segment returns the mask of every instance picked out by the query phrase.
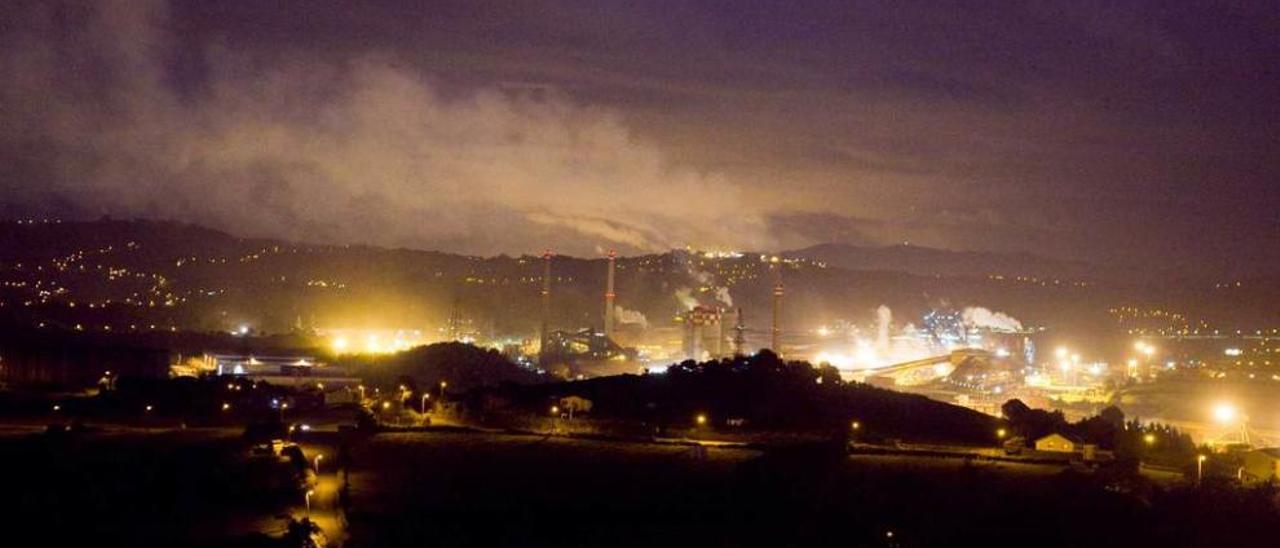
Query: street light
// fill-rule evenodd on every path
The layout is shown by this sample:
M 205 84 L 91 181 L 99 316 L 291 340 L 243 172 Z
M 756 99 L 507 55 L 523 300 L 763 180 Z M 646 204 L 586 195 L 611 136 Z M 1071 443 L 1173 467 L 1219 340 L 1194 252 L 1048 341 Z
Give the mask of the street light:
M 320 473 L 320 463 L 323 457 L 323 454 L 319 454 L 314 459 L 315 463 L 314 465 L 316 474 L 319 475 Z
M 230 410 L 232 404 L 224 402 L 221 407 L 221 410 L 225 412 Z
M 559 414 L 559 407 L 555 405 L 551 406 L 550 411 L 553 416 L 555 416 Z
M 311 498 L 315 491 L 310 489 L 305 493 L 305 497 L 306 513 L 309 518 L 311 514 Z
M 851 429 L 857 431 L 855 430 L 859 430 L 861 426 L 860 422 L 856 420 L 851 422 Z
M 421 397 L 421 404 L 420 402 L 421 410 L 421 414 L 425 414 L 425 405 L 426 401 L 430 396 L 428 392 L 424 392 Z
M 1207 458 L 1205 455 L 1197 455 L 1197 484 L 1202 480 L 1202 476 L 1203 464 Z
M 443 401 L 445 390 L 448 386 L 447 381 L 446 381 L 441 380 L 439 385 L 440 387 L 440 397 Z
M 1148 433 L 1143 436 L 1144 442 L 1148 445 L 1153 445 L 1156 440 L 1154 434 Z
M 698 414 L 695 419 L 697 425 L 702 426 L 707 423 L 707 416 L 704 414 Z
M 1005 428 L 998 428 L 996 432 L 998 439 L 1004 439 L 1006 436 L 1007 432 Z

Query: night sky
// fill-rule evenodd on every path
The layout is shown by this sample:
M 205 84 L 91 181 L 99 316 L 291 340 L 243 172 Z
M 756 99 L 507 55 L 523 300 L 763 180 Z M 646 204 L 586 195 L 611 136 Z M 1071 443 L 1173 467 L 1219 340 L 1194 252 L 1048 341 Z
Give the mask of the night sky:
M 785 249 L 826 242 L 1028 252 L 1064 258 L 1246 274 L 1280 271 L 1280 4 L 1272 1 L 810 2 L 539 2 L 362 2 L 309 0 L 296 2 L 17 2 L 0 5 L 0 214 L 179 219 L 247 236 L 429 248 L 480 254 L 535 252 L 544 248 L 588 256 L 608 247 L 632 254 L 676 247 Z

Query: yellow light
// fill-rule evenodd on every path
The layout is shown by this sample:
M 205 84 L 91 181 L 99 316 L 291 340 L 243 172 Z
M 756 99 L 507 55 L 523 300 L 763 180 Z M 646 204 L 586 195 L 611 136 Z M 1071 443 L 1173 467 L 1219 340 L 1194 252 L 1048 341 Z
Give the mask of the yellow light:
M 231 408 L 231 404 L 229 403 L 223 403 L 221 407 L 222 411 L 227 411 Z
M 1207 457 L 1204 455 L 1198 455 L 1197 460 L 1197 461 L 1202 463 L 1207 460 Z
M 390 408 L 390 402 L 388 401 L 384 401 L 382 404 L 382 408 L 385 410 Z
M 707 418 L 705 414 L 700 414 L 696 416 L 696 423 L 699 425 L 705 425 L 707 422 Z
M 1055 351 L 1055 356 L 1060 359 L 1065 359 L 1069 354 L 1068 348 L 1063 347 L 1058 347 Z
M 349 348 L 349 343 L 345 337 L 336 337 L 332 342 L 332 347 L 335 353 L 343 353 Z
M 1213 417 L 1215 421 L 1224 424 L 1229 424 L 1235 422 L 1237 419 L 1239 414 L 1238 410 L 1234 405 L 1227 403 L 1218 403 L 1213 409 Z
M 553 405 L 550 410 L 551 414 L 554 415 L 558 414 L 559 410 L 558 406 Z
M 996 432 L 998 438 L 1002 438 L 1001 439 L 1005 437 L 1007 433 L 1005 429 L 1003 428 L 999 428 Z
M 370 353 L 377 354 L 385 353 L 386 350 L 381 343 L 377 335 L 378 334 L 372 334 L 367 335 L 366 347 L 366 351 Z
M 1144 442 L 1148 444 L 1149 445 L 1154 444 L 1155 440 L 1155 436 L 1153 434 L 1147 433 L 1149 434 L 1144 435 Z
M 851 429 L 856 430 L 860 429 L 860 425 L 861 426 L 859 421 L 853 421 L 851 424 Z

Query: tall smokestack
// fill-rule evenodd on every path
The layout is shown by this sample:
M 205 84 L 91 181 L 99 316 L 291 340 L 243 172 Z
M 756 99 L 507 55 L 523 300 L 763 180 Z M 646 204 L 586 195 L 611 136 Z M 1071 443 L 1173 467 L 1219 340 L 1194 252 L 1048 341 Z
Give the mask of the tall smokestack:
M 544 263 L 544 268 L 542 277 L 541 300 L 540 335 L 540 342 L 539 361 L 545 364 L 548 357 L 549 332 L 548 328 L 549 324 L 550 308 L 551 278 L 551 261 L 554 254 L 550 250 L 546 250 L 543 255 Z
M 744 322 L 744 317 L 742 308 L 737 308 L 735 318 L 734 334 L 732 343 L 734 355 L 739 356 L 745 355 L 745 336 L 746 326 Z
M 724 357 L 724 352 L 723 347 L 726 337 L 727 312 L 722 308 L 717 308 L 717 314 L 718 332 L 715 347 L 715 358 L 719 359 Z
M 782 300 L 784 292 L 784 286 L 780 280 L 775 286 L 773 291 L 772 312 L 772 333 L 771 348 L 776 355 L 783 356 L 783 350 L 781 340 L 781 333 L 782 329 L 781 322 L 781 314 Z
M 604 335 L 607 337 L 612 337 L 614 328 L 615 304 L 615 271 L 616 253 L 613 249 L 608 252 L 607 275 L 605 298 L 604 329 Z

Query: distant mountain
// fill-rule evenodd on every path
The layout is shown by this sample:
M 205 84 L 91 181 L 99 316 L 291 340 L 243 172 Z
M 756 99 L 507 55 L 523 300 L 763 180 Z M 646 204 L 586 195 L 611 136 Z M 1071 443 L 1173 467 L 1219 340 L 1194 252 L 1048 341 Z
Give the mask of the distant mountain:
M 881 247 L 862 247 L 843 244 L 820 244 L 806 248 L 782 253 L 787 257 L 800 258 L 820 262 L 835 267 L 853 270 L 901 272 L 924 276 L 966 277 L 1009 276 L 1029 276 L 1038 278 L 1084 280 L 1112 279 L 1118 274 L 1113 270 L 1078 261 L 1065 261 L 1024 253 L 1003 253 L 972 251 L 954 251 L 909 245 L 900 245 Z
M 247 239 L 179 222 L 104 220 L 89 222 L 0 222 L 0 323 L 106 333 L 250 330 L 277 334 L 311 328 L 393 328 L 442 333 L 452 320 L 459 333 L 515 339 L 535 337 L 540 323 L 542 259 L 535 257 L 479 257 L 429 251 Z M 948 251 L 909 246 L 881 248 L 823 245 L 787 253 L 793 259 L 780 264 L 761 254 L 714 254 L 683 251 L 617 258 L 616 303 L 626 311 L 623 330 L 635 334 L 641 326 L 675 329 L 689 303 L 743 309 L 748 347 L 768 344 L 773 288 L 780 275 L 787 291 L 780 318 L 795 345 L 815 327 L 837 321 L 872 323 L 877 306 L 890 306 L 897 323 L 915 322 L 932 308 L 980 306 L 1010 314 L 1027 324 L 1074 331 L 1109 331 L 1117 326 L 1109 311 L 1118 306 L 1184 311 L 1226 328 L 1271 325 L 1280 286 L 1260 281 L 1143 283 L 1087 264 L 1023 254 Z M 602 325 L 606 260 L 557 256 L 553 260 L 550 329 L 574 330 Z

